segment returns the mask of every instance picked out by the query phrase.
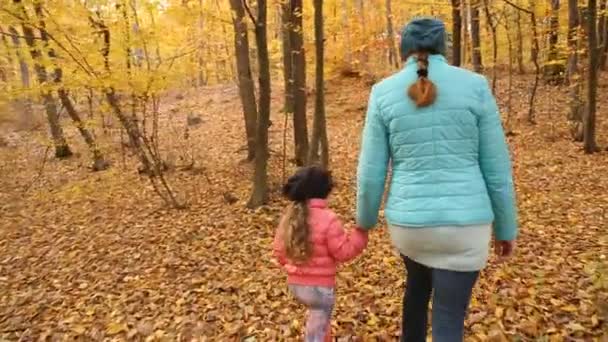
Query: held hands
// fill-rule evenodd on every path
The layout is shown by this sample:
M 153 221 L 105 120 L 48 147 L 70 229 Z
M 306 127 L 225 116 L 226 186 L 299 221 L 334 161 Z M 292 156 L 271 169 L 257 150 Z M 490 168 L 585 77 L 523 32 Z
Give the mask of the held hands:
M 509 241 L 505 241 L 495 240 L 494 243 L 494 248 L 495 252 L 498 257 L 498 262 L 502 263 L 506 261 L 512 257 L 514 253 L 516 247 L 516 243 L 515 240 Z

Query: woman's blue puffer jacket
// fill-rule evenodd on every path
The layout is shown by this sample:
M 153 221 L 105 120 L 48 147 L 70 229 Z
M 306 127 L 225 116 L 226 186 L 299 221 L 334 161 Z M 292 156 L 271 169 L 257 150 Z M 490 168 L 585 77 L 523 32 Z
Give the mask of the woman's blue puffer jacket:
M 376 225 L 390 162 L 392 169 L 385 215 L 388 223 L 412 227 L 429 227 L 447 225 L 463 226 L 494 222 L 494 232 L 498 240 L 514 240 L 517 234 L 516 209 L 511 162 L 496 102 L 484 77 L 467 70 L 450 66 L 441 54 L 429 56 L 428 78 L 437 86 L 437 100 L 429 107 L 419 108 L 406 96 L 407 88 L 417 80 L 417 69 L 415 57 L 410 57 L 401 71 L 372 87 L 364 130 L 357 179 L 357 219 L 360 226 L 370 229 Z

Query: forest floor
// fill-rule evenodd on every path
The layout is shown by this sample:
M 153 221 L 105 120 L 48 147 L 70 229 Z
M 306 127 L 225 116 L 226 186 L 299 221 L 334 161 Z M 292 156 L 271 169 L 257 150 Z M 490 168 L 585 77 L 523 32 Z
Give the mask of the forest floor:
M 165 210 L 145 179 L 139 176 L 133 157 L 122 158 L 118 135 L 100 136 L 101 145 L 114 166 L 105 172 L 92 173 L 87 169 L 88 153 L 73 128 L 65 131 L 79 155 L 62 162 L 45 157 L 46 131 L 12 133 L 8 146 L 0 147 L 0 340 L 30 341 L 44 336 L 56 342 L 70 336 L 80 340 L 138 340 L 263 341 L 296 340 L 302 331 L 304 313 L 288 294 L 284 279 L 271 257 L 271 241 L 283 205 L 277 193 L 282 180 L 283 116 L 279 111 L 282 96 L 277 90 L 273 95 L 270 178 L 273 195 L 269 205 L 254 211 L 245 208 L 251 185 L 251 165 L 243 163 L 243 122 L 236 86 L 217 86 L 194 91 L 165 101 L 161 135 L 166 155 L 177 166 L 168 177 L 181 198 L 189 199 L 188 210 Z M 571 142 L 566 121 L 567 89 L 541 86 L 537 106 L 537 126 L 525 123 L 530 78 L 521 76 L 514 82 L 512 119 L 515 135 L 509 138 L 513 154 L 520 215 L 521 233 L 516 257 L 501 266 L 492 260 L 476 288 L 467 327 L 467 340 L 576 341 L 608 340 L 608 318 L 607 283 L 608 228 L 608 152 L 584 156 L 580 144 Z M 341 268 L 338 281 L 338 299 L 333 324 L 338 340 L 395 341 L 399 331 L 404 272 L 402 262 L 391 247 L 386 229 L 373 231 L 368 250 L 358 260 Z M 338 79 L 328 82 L 327 107 L 332 169 L 338 185 L 331 206 L 352 225 L 355 190 L 354 181 L 361 127 L 370 86 L 357 79 Z M 599 144 L 608 147 L 608 100 L 602 96 L 599 107 Z M 199 115 L 203 122 L 189 131 L 189 142 L 183 138 L 187 114 Z M 497 94 L 503 109 L 508 94 L 501 80 Z M 603 78 L 599 94 L 605 94 L 608 80 Z M 195 167 L 183 167 L 194 157 Z

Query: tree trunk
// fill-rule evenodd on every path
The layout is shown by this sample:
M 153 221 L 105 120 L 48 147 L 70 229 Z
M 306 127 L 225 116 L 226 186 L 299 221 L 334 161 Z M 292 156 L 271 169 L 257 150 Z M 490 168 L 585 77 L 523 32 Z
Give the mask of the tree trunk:
M 388 51 L 389 60 L 389 64 L 397 69 L 399 66 L 399 59 L 396 47 L 395 46 L 395 41 L 393 24 L 392 5 L 392 0 L 386 0 L 386 11 L 387 29 Z
M 508 71 L 507 106 L 507 116 L 505 124 L 505 132 L 507 136 L 513 135 L 512 124 L 512 120 L 513 108 L 512 104 L 513 94 L 512 90 L 513 84 L 513 64 L 514 60 L 513 53 L 513 46 L 511 28 L 509 21 L 511 19 L 508 13 L 505 8 L 504 22 L 503 20 L 506 33 L 507 40 L 508 46 Z
M 451 0 L 452 6 L 452 18 L 453 22 L 452 31 L 453 38 L 452 53 L 452 64 L 455 66 L 461 66 L 462 63 L 461 58 L 461 42 L 462 20 L 460 7 L 460 0 Z
M 45 67 L 41 64 L 40 59 L 42 55 L 40 51 L 36 48 L 34 32 L 27 22 L 22 22 L 22 28 L 25 40 L 30 50 L 31 57 L 34 62 L 34 68 L 41 87 L 41 95 L 46 112 L 52 138 L 55 149 L 55 157 L 61 159 L 70 157 L 72 153 L 64 136 L 63 130 L 60 124 L 59 119 L 57 105 L 51 91 L 45 88 L 48 81 L 48 75 Z M 25 20 L 27 16 L 25 7 L 21 4 L 21 0 L 13 0 L 13 3 L 19 6 L 20 12 Z
M 283 1 L 281 5 L 282 39 L 283 65 L 284 87 L 284 112 L 287 114 L 293 115 L 294 111 L 294 101 L 293 84 L 294 80 L 293 67 L 292 69 L 294 56 L 291 47 L 292 31 L 293 31 L 291 19 L 292 15 L 291 2 L 289 1 Z
M 560 0 L 551 0 L 551 15 L 550 20 L 549 43 L 549 61 L 555 61 L 557 58 L 557 46 L 559 35 L 559 18 Z
M 352 67 L 352 41 L 350 25 L 349 23 L 348 2 L 347 0 L 342 0 L 341 9 L 342 16 L 341 17 L 342 24 L 345 36 L 345 57 L 346 63 L 349 68 Z
M 534 3 L 532 0 L 530 3 L 530 9 L 526 9 L 515 4 L 509 1 L 504 1 L 509 5 L 520 12 L 524 12 L 530 16 L 530 21 L 532 28 L 532 46 L 531 55 L 535 68 L 535 77 L 534 82 L 532 86 L 531 93 L 529 100 L 528 122 L 531 124 L 535 124 L 535 107 L 534 107 L 536 95 L 540 78 L 540 65 L 538 60 L 539 44 L 539 40 L 538 36 L 537 27 L 536 14 L 534 8 Z
M 267 43 L 267 4 L 266 0 L 257 0 L 258 8 L 257 19 L 255 23 L 255 33 L 259 67 L 259 100 L 257 129 L 256 140 L 256 155 L 252 194 L 247 207 L 254 208 L 259 207 L 267 201 L 268 193 L 268 182 L 267 167 L 269 154 L 268 139 L 268 128 L 270 116 L 271 85 L 269 56 Z
M 292 70 L 293 76 L 293 95 L 294 107 L 293 118 L 295 150 L 295 161 L 298 166 L 304 165 L 308 156 L 308 135 L 306 111 L 307 94 L 306 93 L 306 65 L 303 34 L 303 13 L 302 0 L 291 0 L 291 17 L 292 29 L 290 32 L 291 37 L 290 42 L 293 59 Z
M 571 84 L 573 76 L 577 73 L 578 55 L 577 48 L 578 32 L 580 24 L 579 12 L 578 7 L 578 0 L 568 0 L 568 33 L 567 37 L 569 54 L 568 59 L 566 71 L 566 79 Z
M 516 54 L 518 70 L 518 74 L 525 74 L 525 70 L 523 52 L 523 35 L 521 21 L 521 14 L 519 10 L 516 13 L 517 38 L 516 49 L 517 53 Z
M 461 65 L 467 64 L 469 59 L 468 53 L 469 51 L 469 45 L 470 23 L 470 7 L 467 1 L 460 1 L 461 5 L 461 12 L 464 16 L 462 28 L 461 39 L 461 46 L 462 44 L 461 53 Z
M 257 112 L 255 94 L 255 87 L 252 75 L 251 66 L 251 62 L 249 58 L 249 44 L 247 26 L 245 19 L 245 11 L 241 0 L 230 0 L 231 7 L 234 14 L 233 18 L 235 49 L 235 54 L 239 86 L 239 92 L 243 111 L 247 143 L 247 160 L 252 161 L 255 157 L 255 143 Z
M 498 54 L 497 29 L 496 24 L 493 17 L 489 7 L 488 0 L 484 0 L 484 9 L 486 16 L 488 26 L 492 35 L 493 60 L 492 71 L 492 92 L 494 93 L 496 92 L 497 76 L 497 60 Z
M 559 58 L 557 45 L 559 36 L 559 18 L 560 0 L 551 0 L 551 10 L 549 34 L 549 43 L 547 60 L 544 69 L 544 76 L 547 81 L 554 82 L 559 81 L 559 76 L 563 71 L 563 65 L 559 63 Z
M 480 24 L 479 5 L 476 1 L 474 4 L 471 4 L 471 29 L 472 51 L 472 60 L 474 71 L 479 73 L 483 72 L 482 57 L 481 53 L 480 30 Z
M 19 65 L 21 84 L 24 89 L 30 89 L 30 72 L 29 67 L 20 49 L 21 42 L 20 41 L 19 34 L 13 26 L 9 26 L 8 30 L 13 45 L 16 51 L 16 54 Z M 34 118 L 34 113 L 31 100 L 25 97 L 19 100 L 19 110 L 23 112 L 23 116 L 20 121 L 22 128 L 29 127 L 33 124 Z
M 57 56 L 53 48 L 49 47 L 49 39 L 44 20 L 44 16 L 40 2 L 36 2 L 34 6 L 36 15 L 38 19 L 40 36 L 49 59 L 52 64 L 54 69 L 53 78 L 54 83 L 58 85 L 58 94 L 61 102 L 89 148 L 93 158 L 93 163 L 92 170 L 99 171 L 107 169 L 109 166 L 98 147 L 91 132 L 85 126 L 71 100 L 66 89 L 62 86 L 63 71 L 57 64 Z
M 583 121 L 584 133 L 584 147 L 585 153 L 589 154 L 597 152 L 595 120 L 596 122 L 596 107 L 598 80 L 598 70 L 599 54 L 597 34 L 597 0 L 588 0 L 588 48 L 589 60 L 587 106 L 587 110 Z
M 198 28 L 200 36 L 198 38 L 200 41 L 197 53 L 198 73 L 197 84 L 200 88 L 206 84 L 206 80 L 205 76 L 204 67 L 205 62 L 203 57 L 204 45 L 204 40 L 200 39 L 204 34 L 204 19 L 203 4 L 203 0 L 199 0 L 199 9 Z
M 599 31 L 601 42 L 601 47 L 599 61 L 599 66 L 602 70 L 606 70 L 607 65 L 608 45 L 608 0 L 606 0 L 600 4 L 601 19 L 600 20 Z
M 323 0 L 314 0 L 315 13 L 314 18 L 316 62 L 316 87 L 315 110 L 311 148 L 309 154 L 309 163 L 314 165 L 318 160 L 318 154 L 319 146 L 321 149 L 321 166 L 325 168 L 329 167 L 329 152 L 326 122 L 324 96 L 324 44 L 323 4 Z

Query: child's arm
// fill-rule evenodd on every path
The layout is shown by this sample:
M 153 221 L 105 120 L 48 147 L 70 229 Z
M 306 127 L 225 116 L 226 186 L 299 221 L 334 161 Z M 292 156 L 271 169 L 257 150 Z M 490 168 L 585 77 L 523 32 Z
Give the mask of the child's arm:
M 346 262 L 351 260 L 358 256 L 366 248 L 368 241 L 368 232 L 358 228 L 353 229 L 350 234 L 344 230 L 343 226 L 339 219 L 335 217 L 330 225 L 327 235 L 328 250 L 335 260 L 342 262 Z

